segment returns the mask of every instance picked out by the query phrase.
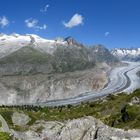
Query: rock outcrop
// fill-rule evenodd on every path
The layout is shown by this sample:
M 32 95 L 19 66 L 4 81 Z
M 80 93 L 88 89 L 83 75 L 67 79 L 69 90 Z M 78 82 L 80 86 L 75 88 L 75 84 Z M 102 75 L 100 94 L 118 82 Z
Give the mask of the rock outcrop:
M 134 96 L 131 100 L 129 104 L 132 105 L 139 104 L 140 103 L 140 99 L 136 96 Z
M 103 124 L 103 123 L 96 119 L 92 117 L 85 117 L 77 119 L 67 121 L 62 123 L 63 122 L 50 122 L 38 121 L 28 129 L 31 129 L 25 132 L 14 132 L 14 135 L 18 138 L 22 139 L 23 140 L 65 140 L 133 140 L 140 139 L 140 134 L 138 130 L 133 130 L 125 131 L 120 129 L 112 128 Z
M 14 125 L 20 126 L 24 126 L 27 125 L 27 124 L 30 120 L 29 116 L 24 114 L 25 113 L 20 113 L 17 112 L 13 113 L 12 117 L 12 121 Z

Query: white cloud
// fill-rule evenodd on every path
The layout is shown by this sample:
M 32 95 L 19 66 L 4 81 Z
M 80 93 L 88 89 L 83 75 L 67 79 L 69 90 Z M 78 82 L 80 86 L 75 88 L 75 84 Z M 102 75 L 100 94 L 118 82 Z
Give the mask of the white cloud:
M 47 25 L 45 24 L 41 25 L 43 26 L 37 26 L 35 27 L 36 29 L 43 30 L 47 29 Z
M 43 13 L 47 12 L 47 11 L 50 6 L 50 5 L 47 4 L 45 7 L 40 10 L 40 12 L 44 12 Z
M 65 27 L 70 28 L 83 24 L 83 16 L 79 14 L 74 14 L 76 15 L 73 15 L 71 19 L 67 22 L 64 21 L 63 24 Z
M 35 28 L 33 27 L 37 26 L 38 22 L 38 20 L 31 18 L 27 19 L 25 21 L 27 27 L 30 28 Z
M 110 32 L 106 32 L 104 33 L 105 37 L 108 37 L 110 34 Z
M 26 19 L 25 22 L 25 23 L 28 28 L 33 28 L 37 30 L 43 30 L 47 29 L 47 25 L 45 24 L 41 25 L 43 26 L 38 25 L 38 20 L 37 19 L 29 18 L 30 19 Z
M 7 17 L 3 16 L 4 17 L 0 17 L 0 27 L 2 27 L 2 28 L 8 25 L 9 23 L 9 21 Z

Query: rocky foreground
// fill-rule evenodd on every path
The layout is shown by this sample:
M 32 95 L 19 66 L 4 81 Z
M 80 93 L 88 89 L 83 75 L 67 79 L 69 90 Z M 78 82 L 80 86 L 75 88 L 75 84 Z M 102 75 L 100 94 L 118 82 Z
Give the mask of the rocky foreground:
M 95 102 L 81 103 L 81 105 L 73 106 L 72 105 L 56 107 L 50 107 L 28 106 L 0 106 L 0 140 L 9 140 L 15 138 L 22 140 L 92 140 L 96 139 L 97 140 L 140 140 L 140 119 L 139 115 L 140 109 L 140 89 L 138 89 L 131 94 L 121 93 L 117 95 L 110 95 L 104 99 Z
M 104 124 L 100 121 L 90 116 L 86 116 L 88 117 L 84 117 L 77 119 L 69 120 L 64 122 L 52 121 L 47 122 L 45 121 L 35 121 L 37 122 L 33 124 L 35 125 L 30 126 L 27 131 L 22 131 L 8 130 L 6 129 L 6 132 L 9 132 L 11 136 L 6 138 L 7 137 L 0 139 L 3 140 L 15 139 L 22 140 L 139 140 L 140 138 L 140 130 L 130 130 L 126 131 L 122 129 L 113 128 L 108 126 Z M 15 126 L 16 125 L 23 126 L 27 124 L 30 120 L 29 116 L 28 116 L 24 114 L 20 114 L 16 112 L 17 113 L 14 113 L 12 120 Z M 1 127 L 4 127 L 5 123 L 3 126 Z M 4 130 L 5 128 L 3 128 L 3 129 Z
M 125 131 L 121 129 L 112 128 L 104 124 L 100 121 L 92 117 L 88 116 L 89 117 L 85 117 L 77 119 L 70 120 L 62 123 L 63 122 L 52 121 L 48 122 L 42 121 L 37 121 L 34 125 L 30 126 L 29 130 L 24 132 L 19 132 L 13 131 L 14 136 L 19 139 L 24 140 L 96 140 L 136 140 L 140 139 L 140 130 L 133 130 Z

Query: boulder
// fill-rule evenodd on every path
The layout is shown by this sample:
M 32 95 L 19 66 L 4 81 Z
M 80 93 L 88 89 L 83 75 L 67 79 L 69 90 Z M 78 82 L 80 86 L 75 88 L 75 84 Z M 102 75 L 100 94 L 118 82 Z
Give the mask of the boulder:
M 136 96 L 132 97 L 130 104 L 131 102 L 132 105 L 137 104 L 139 104 L 140 103 L 140 99 Z
M 19 126 L 23 126 L 27 125 L 27 123 L 31 120 L 29 116 L 24 114 L 24 113 L 15 112 L 12 117 L 12 120 L 13 124 Z

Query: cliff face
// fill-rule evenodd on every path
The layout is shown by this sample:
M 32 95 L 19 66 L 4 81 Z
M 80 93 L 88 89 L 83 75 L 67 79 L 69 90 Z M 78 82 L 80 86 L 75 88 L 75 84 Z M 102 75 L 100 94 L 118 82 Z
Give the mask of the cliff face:
M 23 132 L 18 132 L 14 131 L 14 135 L 18 138 L 25 140 L 29 139 L 32 140 L 96 140 L 125 140 L 133 140 L 140 139 L 140 135 L 139 131 L 135 130 L 123 131 L 125 130 L 120 129 L 112 128 L 103 124 L 103 123 L 96 119 L 92 117 L 84 117 L 82 118 L 76 119 L 64 122 L 65 123 L 59 122 L 50 122 L 38 121 L 32 126 L 31 126 L 29 131 Z

